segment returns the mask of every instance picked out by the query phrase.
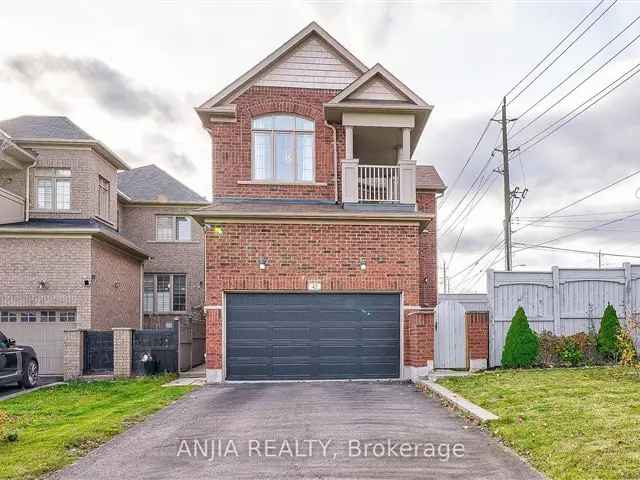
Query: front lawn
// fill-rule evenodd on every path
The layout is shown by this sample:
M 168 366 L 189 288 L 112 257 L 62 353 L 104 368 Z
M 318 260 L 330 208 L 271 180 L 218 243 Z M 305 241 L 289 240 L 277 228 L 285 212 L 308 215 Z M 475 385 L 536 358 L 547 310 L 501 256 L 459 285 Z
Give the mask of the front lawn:
M 111 381 L 79 382 L 40 390 L 0 403 L 0 479 L 32 479 L 69 464 L 131 425 L 172 402 L 189 391 L 191 387 L 160 387 L 172 377 L 161 377 Z M 17 441 L 9 441 L 12 432 L 17 432 Z
M 474 376 L 442 379 L 439 383 L 500 416 L 500 420 L 489 424 L 489 429 L 546 475 L 554 479 L 623 479 L 640 478 L 640 378 L 633 370 L 620 367 L 591 367 L 593 368 L 528 370 L 508 370 L 478 374 Z

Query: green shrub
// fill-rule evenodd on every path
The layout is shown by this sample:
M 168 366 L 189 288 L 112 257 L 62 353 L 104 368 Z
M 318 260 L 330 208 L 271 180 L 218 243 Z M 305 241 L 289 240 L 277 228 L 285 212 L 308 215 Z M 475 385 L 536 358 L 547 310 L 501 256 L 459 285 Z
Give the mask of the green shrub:
M 562 349 L 563 344 L 562 337 L 554 335 L 552 332 L 545 330 L 538 336 L 539 344 L 539 351 L 536 363 L 545 366 L 554 366 L 560 363 L 560 357 L 559 355 Z
M 517 368 L 530 367 L 535 364 L 539 350 L 539 343 L 537 335 L 529 327 L 528 320 L 523 308 L 519 307 L 514 316 L 506 338 L 505 344 L 502 355 L 502 366 L 506 368 Z
M 610 304 L 608 304 L 603 315 L 598 335 L 597 344 L 598 351 L 607 358 L 612 359 L 617 359 L 618 355 L 618 347 L 617 336 L 620 329 L 620 325 L 615 308 Z
M 564 341 L 563 347 L 560 353 L 560 357 L 564 362 L 568 363 L 572 366 L 576 366 L 584 362 L 584 355 L 578 342 L 571 337 L 567 337 Z

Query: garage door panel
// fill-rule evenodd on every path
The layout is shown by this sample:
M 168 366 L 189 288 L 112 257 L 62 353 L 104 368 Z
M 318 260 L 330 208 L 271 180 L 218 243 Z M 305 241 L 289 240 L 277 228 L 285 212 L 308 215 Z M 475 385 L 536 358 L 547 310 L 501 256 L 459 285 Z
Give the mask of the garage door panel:
M 227 294 L 227 376 L 228 380 L 295 379 L 398 378 L 400 371 L 400 297 L 396 294 L 291 294 L 256 293 L 254 294 Z
M 26 323 L 3 323 L 0 323 L 0 330 L 9 338 L 15 339 L 18 345 L 27 345 L 33 347 L 38 358 L 40 373 L 43 375 L 62 375 L 64 371 L 64 331 L 77 329 L 76 324 L 72 322 L 66 323 L 61 323 L 57 322 L 53 323 L 34 322 Z

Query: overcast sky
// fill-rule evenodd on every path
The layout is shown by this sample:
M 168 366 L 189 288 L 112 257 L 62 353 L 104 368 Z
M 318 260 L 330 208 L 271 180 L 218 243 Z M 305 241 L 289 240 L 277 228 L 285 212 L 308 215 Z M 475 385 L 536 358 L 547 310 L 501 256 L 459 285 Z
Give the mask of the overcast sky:
M 0 118 L 29 114 L 66 115 L 119 153 L 134 167 L 154 162 L 202 194 L 210 197 L 210 144 L 193 109 L 228 84 L 314 19 L 368 66 L 380 62 L 435 107 L 415 154 L 418 164 L 435 164 L 447 184 L 452 184 L 501 97 L 598 3 L 594 2 L 320 2 L 227 2 L 199 1 L 153 2 L 112 0 L 107 2 L 13 2 L 0 18 Z M 530 189 L 515 217 L 533 217 L 546 214 L 639 168 L 640 108 L 640 74 L 558 132 L 511 162 L 512 185 Z M 591 29 L 509 107 L 509 117 L 517 117 L 639 15 L 640 2 L 619 0 Z M 560 217 L 514 234 L 515 242 L 539 243 L 639 211 L 640 175 L 561 214 L 587 216 Z M 450 269 L 454 275 L 487 251 L 502 228 L 502 178 L 497 176 L 483 199 L 469 216 Z M 512 140 L 513 148 L 562 116 L 634 65 L 640 57 L 640 41 L 632 45 L 564 101 Z M 640 229 L 640 216 L 548 244 L 559 247 L 640 255 L 637 239 Z M 515 126 L 512 134 L 574 87 L 640 33 L 640 20 Z M 514 264 L 520 269 L 549 269 L 551 265 L 596 267 L 597 256 L 530 249 L 516 254 Z M 486 162 L 498 136 L 497 126 L 493 124 L 476 154 L 439 214 L 444 221 Z M 476 266 L 453 278 L 451 285 L 457 290 L 484 290 L 482 269 L 499 257 L 497 249 Z M 453 229 L 441 228 L 440 261 L 450 259 L 461 225 Z M 605 266 L 619 265 L 626 259 L 604 256 Z M 606 0 L 591 18 L 595 19 L 613 0 Z M 517 219 L 514 230 L 525 221 Z

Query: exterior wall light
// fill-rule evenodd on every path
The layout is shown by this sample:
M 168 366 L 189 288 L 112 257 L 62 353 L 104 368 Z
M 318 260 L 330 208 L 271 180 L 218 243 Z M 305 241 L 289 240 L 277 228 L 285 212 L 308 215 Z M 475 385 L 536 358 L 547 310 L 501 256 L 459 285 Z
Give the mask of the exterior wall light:
M 258 261 L 259 266 L 260 270 L 265 270 L 268 264 L 268 261 L 266 257 L 260 257 Z
M 119 281 L 115 281 L 114 284 L 114 288 L 117 289 L 120 287 L 120 283 Z
M 42 280 L 38 282 L 38 289 L 43 290 L 47 289 L 48 287 L 47 282 L 43 280 Z
M 367 267 L 366 265 L 366 261 L 364 257 L 361 257 L 359 261 L 360 269 L 361 271 L 365 271 Z

